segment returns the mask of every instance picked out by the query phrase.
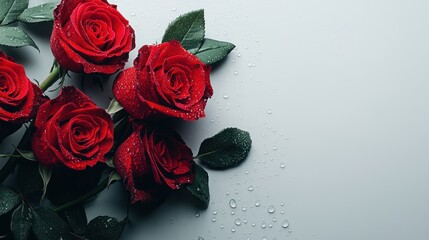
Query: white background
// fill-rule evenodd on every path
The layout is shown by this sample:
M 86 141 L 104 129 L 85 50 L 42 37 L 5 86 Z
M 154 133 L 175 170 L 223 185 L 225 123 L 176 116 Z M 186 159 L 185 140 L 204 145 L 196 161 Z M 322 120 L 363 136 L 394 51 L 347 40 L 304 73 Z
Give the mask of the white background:
M 216 1 L 200 0 L 168 1 L 116 0 L 119 9 L 136 30 L 137 46 L 129 59 L 134 60 L 138 47 L 159 42 L 168 23 L 177 16 L 189 11 L 204 8 L 206 16 L 206 37 L 233 42 L 237 47 L 223 64 L 214 70 L 211 78 L 215 93 L 206 108 L 207 118 L 194 122 L 186 123 L 178 127 L 184 138 L 196 154 L 201 141 L 226 127 L 235 126 L 249 131 L 253 139 L 253 150 L 245 163 L 229 171 L 209 171 L 212 202 L 208 210 L 195 217 L 196 208 L 177 196 L 170 199 L 152 214 L 142 217 L 133 212 L 131 216 L 132 225 L 127 228 L 123 239 L 196 239 L 200 236 L 206 239 L 275 239 L 318 239 L 322 240 L 343 239 L 429 239 L 429 173 L 429 149 L 427 144 L 429 135 L 428 79 L 429 75 L 429 2 L 422 0 L 273 0 L 269 1 L 221 0 Z M 46 77 L 52 61 L 46 34 L 36 25 L 27 29 L 40 46 L 41 53 L 29 48 L 13 51 L 16 60 L 25 65 L 30 78 L 40 80 Z M 125 196 L 119 182 L 86 206 L 89 219 L 99 215 L 111 215 L 121 218 L 125 216 Z M 85 87 L 96 101 L 106 108 L 110 89 L 101 92 L 96 84 L 86 81 Z M 8 139 L 0 146 L 2 151 L 11 150 Z M 230 198 L 238 202 L 236 210 L 229 207 Z M 291 223 L 287 229 L 281 228 L 281 222 L 286 219 Z M 276 209 L 272 215 L 266 211 L 270 204 Z M 242 222 L 240 226 L 233 224 L 238 217 Z M 66 84 L 80 84 L 78 78 Z M 29 1 L 34 5 L 45 1 Z M 257 208 L 254 201 L 260 201 L 261 205 Z M 279 167 L 283 161 L 286 168 Z M 248 191 L 250 185 L 254 190 Z

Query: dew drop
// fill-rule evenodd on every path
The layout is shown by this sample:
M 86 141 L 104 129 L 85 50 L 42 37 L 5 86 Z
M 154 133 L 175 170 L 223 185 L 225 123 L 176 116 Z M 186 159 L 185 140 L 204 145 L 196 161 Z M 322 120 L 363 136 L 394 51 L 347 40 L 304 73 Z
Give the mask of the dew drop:
M 212 214 L 215 215 L 217 215 L 218 211 L 217 213 L 217 210 L 213 210 Z
M 214 217 L 210 220 L 212 220 L 212 222 L 216 222 L 217 219 Z
M 224 99 L 228 99 L 230 97 L 227 95 L 223 95 L 223 96 Z
M 267 210 L 268 210 L 269 213 L 274 213 L 275 211 L 275 209 L 273 205 L 269 205 Z
M 268 110 L 267 112 L 268 114 L 272 114 L 272 110 Z
M 286 163 L 282 162 L 281 161 L 280 166 L 282 169 L 285 168 L 285 164 Z
M 241 219 L 239 218 L 237 218 L 234 223 L 236 224 L 234 225 L 240 226 L 241 224 Z
M 194 216 L 196 217 L 194 218 L 198 218 L 200 216 L 200 212 L 198 211 L 197 211 Z
M 258 207 L 260 206 L 260 202 L 259 201 L 255 201 L 255 206 Z
M 288 228 L 289 227 L 289 223 L 288 220 L 284 220 L 281 224 L 282 227 L 284 228 Z
M 229 202 L 229 206 L 232 208 L 236 208 L 237 206 L 235 199 L 231 199 Z
M 252 185 L 248 187 L 248 191 L 253 191 L 254 189 L 254 187 Z

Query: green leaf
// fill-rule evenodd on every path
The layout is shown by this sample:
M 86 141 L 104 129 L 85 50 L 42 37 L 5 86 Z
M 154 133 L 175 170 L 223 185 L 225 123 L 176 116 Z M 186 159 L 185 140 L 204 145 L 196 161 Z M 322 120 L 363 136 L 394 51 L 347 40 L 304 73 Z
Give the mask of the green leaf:
M 102 172 L 105 168 L 105 165 L 97 164 L 96 166 L 80 171 L 78 171 L 64 167 L 57 167 L 52 173 L 51 179 L 49 185 L 49 191 L 47 192 L 47 196 L 50 201 L 58 205 L 61 205 L 74 200 L 78 198 L 92 190 L 98 185 Z
M 78 235 L 82 235 L 86 232 L 87 222 L 87 218 L 84 207 L 81 205 L 77 205 L 63 211 L 61 214 L 66 221 L 68 222 L 71 229 L 74 233 Z
M 15 148 L 16 150 L 20 155 L 21 156 L 26 159 L 32 161 L 37 161 L 37 160 L 33 152 L 31 151 L 20 150 L 17 148 Z
M 114 171 L 110 173 L 107 187 L 108 187 L 113 183 L 117 181 L 121 180 L 121 176 L 115 171 Z
M 226 57 L 235 47 L 235 45 L 231 43 L 227 42 L 224 42 L 206 38 L 200 48 L 195 54 L 200 60 L 206 64 L 211 65 L 220 61 Z
M 120 221 L 115 218 L 107 216 L 100 216 L 90 221 L 87 227 L 87 231 L 85 237 L 91 240 L 119 240 L 122 233 L 126 224 L 127 220 Z
M 13 157 L 20 157 L 20 155 L 8 154 L 0 154 L 0 158 Z
M 205 28 L 204 11 L 202 8 L 201 10 L 193 11 L 180 16 L 170 24 L 167 28 L 165 33 L 162 39 L 162 42 L 168 42 L 172 40 L 176 40 L 180 42 L 183 47 L 191 53 L 195 53 L 199 48 L 203 42 L 205 34 Z
M 39 193 L 42 191 L 43 187 L 43 181 L 41 177 L 40 178 L 39 168 L 39 164 L 38 162 L 26 161 L 21 161 L 19 165 L 17 176 L 17 182 L 20 189 L 23 194 L 26 195 L 35 193 Z
M 30 232 L 32 225 L 32 218 L 31 209 L 27 206 L 28 205 L 24 203 L 18 207 L 13 213 L 12 215 L 10 227 L 13 235 L 16 240 L 26 240 L 29 238 Z
M 39 172 L 40 176 L 42 179 L 43 183 L 43 187 L 42 191 L 43 191 L 41 198 L 41 202 L 43 200 L 46 194 L 47 188 L 48 185 L 51 178 L 52 172 L 52 168 L 49 168 L 41 164 L 39 164 Z
M 228 128 L 223 130 L 214 136 L 210 138 L 206 139 L 202 142 L 197 156 L 205 166 L 215 169 L 225 169 L 233 167 L 241 163 L 248 156 L 251 146 L 252 141 L 248 132 L 235 128 Z
M 118 112 L 123 109 L 123 108 L 117 100 L 113 98 L 110 103 L 107 109 L 106 108 L 107 113 L 111 115 L 112 117 Z
M 209 179 L 208 174 L 202 167 L 197 164 L 195 164 L 196 175 L 195 178 L 194 182 L 190 185 L 189 184 L 186 188 L 198 202 L 201 207 L 205 209 L 207 209 L 209 205 L 210 200 L 209 183 Z
M 18 27 L 0 26 L 0 45 L 11 47 L 16 47 L 31 46 L 39 50 L 39 49 L 35 43 L 22 29 Z
M 26 9 L 18 16 L 18 20 L 25 23 L 35 23 L 42 22 L 53 21 L 53 12 L 54 8 L 59 4 L 56 2 L 51 2 L 43 4 L 37 6 Z
M 28 7 L 29 1 L 27 0 L 0 0 L 0 25 L 5 25 L 13 22 L 16 21 L 17 17 Z
M 0 200 L 1 198 L 0 205 L 0 216 L 6 213 L 7 213 L 13 209 L 21 203 L 21 199 L 19 195 L 10 188 L 6 186 L 2 185 L 0 185 Z
M 42 207 L 32 210 L 33 220 L 33 226 L 32 228 L 35 235 L 38 240 L 49 240 L 68 239 L 69 233 L 69 227 L 53 210 Z

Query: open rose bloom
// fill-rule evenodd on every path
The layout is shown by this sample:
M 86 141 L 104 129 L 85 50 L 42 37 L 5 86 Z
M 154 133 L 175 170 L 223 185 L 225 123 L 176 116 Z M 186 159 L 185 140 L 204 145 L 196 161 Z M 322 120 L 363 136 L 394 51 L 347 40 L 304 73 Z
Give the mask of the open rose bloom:
M 152 46 L 144 46 L 139 50 L 139 54 L 137 58 L 134 62 L 134 67 L 127 69 L 119 74 L 113 86 L 113 93 L 118 101 L 131 116 L 140 119 L 147 119 L 155 117 L 169 117 L 178 118 L 186 120 L 196 120 L 205 116 L 204 109 L 206 105 L 207 99 L 213 95 L 213 91 L 210 81 L 210 67 L 201 62 L 197 57 L 191 54 L 184 49 L 178 41 L 172 41 Z
M 115 5 L 111 5 L 105 0 L 62 0 L 60 4 L 54 11 L 54 26 L 51 41 L 51 49 L 56 59 L 64 69 L 76 72 L 94 73 L 111 74 L 123 68 L 128 58 L 129 53 L 135 46 L 134 31 L 127 20 L 118 12 Z
M 15 63 L 13 59 L 9 57 L 4 53 L 0 51 L 0 142 L 6 137 L 21 127 L 23 123 L 27 122 L 36 115 L 37 110 L 42 103 L 47 100 L 42 95 L 40 88 L 29 80 L 22 65 Z

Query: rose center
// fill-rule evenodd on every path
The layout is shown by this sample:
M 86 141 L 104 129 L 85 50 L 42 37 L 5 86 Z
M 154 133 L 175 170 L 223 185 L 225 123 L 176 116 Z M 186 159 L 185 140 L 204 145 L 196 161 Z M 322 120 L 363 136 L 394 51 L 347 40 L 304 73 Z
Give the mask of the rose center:
M 8 89 L 7 84 L 7 80 L 4 76 L 0 75 L 0 92 L 7 92 Z

